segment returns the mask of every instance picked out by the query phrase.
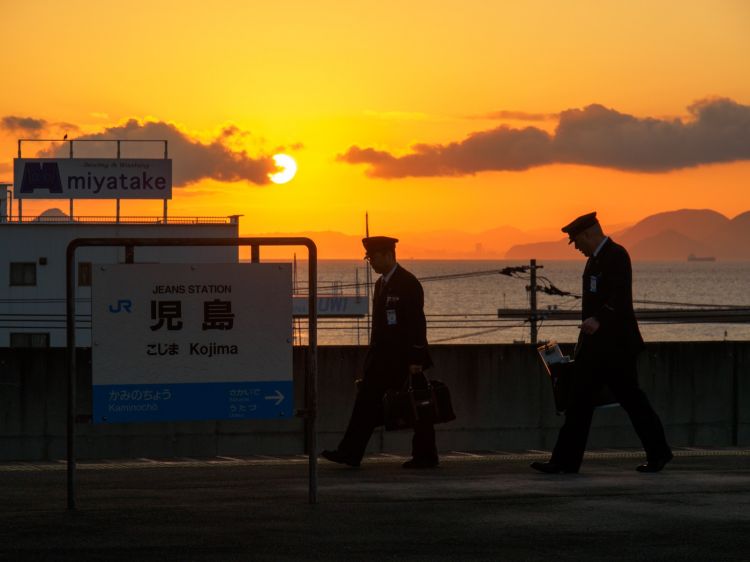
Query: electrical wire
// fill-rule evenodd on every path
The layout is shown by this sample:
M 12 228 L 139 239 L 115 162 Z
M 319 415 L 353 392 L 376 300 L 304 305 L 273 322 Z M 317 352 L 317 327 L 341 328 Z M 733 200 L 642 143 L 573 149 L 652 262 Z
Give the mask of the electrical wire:
M 440 343 L 448 341 L 453 341 L 459 339 L 464 339 L 469 337 L 473 337 L 486 334 L 508 329 L 518 328 L 522 328 L 525 326 L 522 324 L 521 325 L 497 327 L 492 329 L 475 332 L 469 334 L 465 334 L 439 339 L 433 339 L 430 343 Z
M 492 323 L 510 322 L 514 320 L 497 318 L 494 314 L 473 313 L 441 314 L 426 315 L 427 325 L 432 330 L 452 330 L 481 329 L 479 331 L 433 340 L 436 343 L 485 335 L 499 331 L 526 327 L 530 320 L 525 320 L 520 324 L 487 326 Z M 2 327 L 8 329 L 21 329 L 26 328 L 60 330 L 65 327 L 49 325 L 66 321 L 66 314 L 16 313 L 0 314 L 0 322 L 15 322 Z M 531 265 L 505 267 L 500 269 L 483 270 L 422 277 L 418 279 L 424 283 L 458 280 L 489 276 L 502 275 L 527 282 L 531 280 Z M 536 275 L 536 291 L 553 297 L 568 297 L 557 306 L 571 310 L 579 305 L 582 295 L 560 289 L 546 275 Z M 325 295 L 327 290 L 339 296 L 344 289 L 357 289 L 357 295 L 367 298 L 374 283 L 369 280 L 362 283 L 342 283 L 337 281 L 319 285 L 319 294 Z M 359 332 L 363 327 L 359 325 L 359 319 L 318 318 L 319 328 L 326 331 L 340 331 Z M 749 306 L 634 299 L 633 303 L 642 304 L 703 308 L 740 309 Z M 66 298 L 14 298 L 0 300 L 1 304 L 65 304 Z M 546 322 L 542 319 L 538 322 L 537 330 L 558 327 L 572 327 L 577 321 Z M 91 316 L 86 314 L 77 314 L 76 319 L 77 329 L 90 330 Z M 302 332 L 307 326 L 307 318 L 295 318 L 295 330 L 302 336 Z M 677 325 L 686 323 L 679 320 L 650 321 L 649 324 Z M 306 285 L 301 283 L 297 287 L 296 296 L 305 296 Z M 76 304 L 91 304 L 92 298 L 75 298 Z M 526 289 L 529 294 L 532 288 L 527 285 Z M 21 320 L 27 325 L 17 325 Z M 358 291 L 364 288 L 363 295 Z M 35 323 L 47 323 L 41 326 Z

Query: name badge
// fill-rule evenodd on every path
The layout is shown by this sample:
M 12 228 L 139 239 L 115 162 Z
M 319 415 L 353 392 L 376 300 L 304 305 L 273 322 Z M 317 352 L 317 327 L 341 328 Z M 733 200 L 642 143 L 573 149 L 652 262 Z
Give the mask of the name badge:
M 387 309 L 386 311 L 387 323 L 389 326 L 393 326 L 397 325 L 397 319 L 396 310 L 394 309 Z
M 597 291 L 598 277 L 592 275 L 590 278 L 590 286 L 589 291 L 593 293 L 596 293 Z

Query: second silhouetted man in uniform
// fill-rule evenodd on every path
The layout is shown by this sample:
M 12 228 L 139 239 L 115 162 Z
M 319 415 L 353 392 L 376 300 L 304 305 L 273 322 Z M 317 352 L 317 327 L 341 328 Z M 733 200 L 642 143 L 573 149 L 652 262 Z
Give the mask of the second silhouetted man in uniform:
M 565 419 L 549 462 L 533 462 L 532 468 L 547 473 L 577 473 L 582 461 L 594 410 L 594 397 L 605 384 L 628 415 L 647 455 L 647 462 L 637 467 L 640 472 L 659 472 L 673 458 L 661 422 L 637 382 L 637 356 L 644 346 L 633 309 L 631 262 L 627 251 L 604 234 L 594 212 L 577 218 L 562 229 L 576 248 L 588 258 L 583 274 L 582 321 L 575 357 L 576 369 L 570 401 L 565 413 Z
M 323 451 L 321 456 L 331 461 L 352 466 L 359 466 L 374 428 L 383 424 L 383 397 L 388 389 L 401 389 L 410 374 L 418 374 L 432 365 L 427 346 L 423 288 L 416 277 L 397 263 L 395 249 L 397 239 L 383 236 L 363 238 L 367 259 L 375 272 L 381 274 L 375 285 L 373 299 L 371 340 L 364 366 L 364 375 L 359 386 L 352 414 L 346 432 L 337 449 Z M 430 468 L 438 465 L 434 426 L 430 423 L 416 422 L 412 444 L 412 459 L 404 463 L 404 468 Z

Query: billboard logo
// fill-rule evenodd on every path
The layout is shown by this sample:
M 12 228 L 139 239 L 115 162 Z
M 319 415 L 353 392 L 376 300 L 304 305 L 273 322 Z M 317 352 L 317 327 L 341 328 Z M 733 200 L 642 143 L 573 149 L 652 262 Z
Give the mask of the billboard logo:
M 124 311 L 131 314 L 132 301 L 129 299 L 118 299 L 116 306 L 110 304 L 108 308 L 110 312 L 116 314 Z
M 58 164 L 54 162 L 25 162 L 24 169 L 21 185 L 20 193 L 31 193 L 39 189 L 45 189 L 52 193 L 62 193 L 62 186 Z

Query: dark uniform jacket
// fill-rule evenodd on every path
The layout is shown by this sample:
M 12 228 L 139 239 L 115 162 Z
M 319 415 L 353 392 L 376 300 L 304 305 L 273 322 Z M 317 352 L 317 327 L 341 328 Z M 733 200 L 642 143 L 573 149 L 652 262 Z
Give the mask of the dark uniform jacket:
M 424 296 L 422 286 L 414 275 L 398 265 L 387 283 L 383 283 L 382 276 L 375 284 L 373 304 L 371 340 L 364 367 L 365 379 L 378 379 L 378 386 L 388 388 L 401 387 L 411 364 L 421 365 L 425 369 L 433 365 L 427 347 L 425 314 L 423 310 Z
M 592 335 L 581 334 L 579 338 L 579 353 L 594 353 L 598 359 L 610 361 L 618 354 L 634 356 L 644 348 L 644 343 L 634 314 L 632 298 L 632 270 L 630 258 L 624 247 L 608 239 L 604 244 L 597 255 L 588 259 L 583 275 L 582 320 L 594 316 L 600 323 L 600 328 Z

